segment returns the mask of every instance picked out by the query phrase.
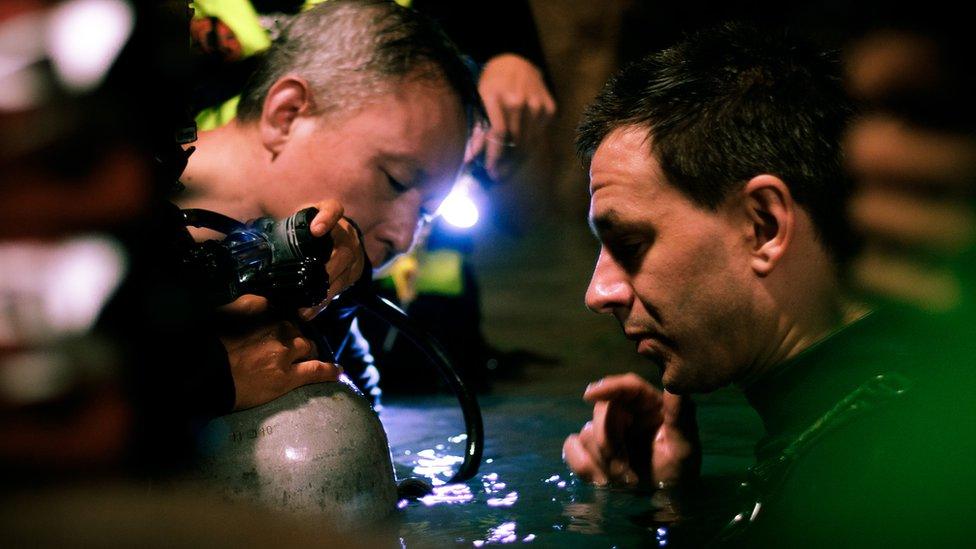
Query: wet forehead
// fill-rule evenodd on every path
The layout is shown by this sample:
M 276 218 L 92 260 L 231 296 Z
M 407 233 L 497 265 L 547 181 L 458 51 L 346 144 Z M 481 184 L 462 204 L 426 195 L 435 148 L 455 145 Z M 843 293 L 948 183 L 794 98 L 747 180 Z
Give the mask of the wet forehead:
M 459 100 L 445 85 L 427 81 L 406 82 L 388 97 L 386 113 L 380 113 L 387 123 L 387 138 L 380 143 L 381 152 L 401 162 L 413 172 L 419 183 L 436 185 L 446 178 L 451 179 L 461 164 L 467 137 L 467 122 Z
M 666 183 L 658 163 L 651 153 L 651 143 L 646 128 L 624 127 L 613 131 L 603 140 L 595 152 L 591 163 L 590 176 L 590 189 L 591 197 L 590 220 L 591 227 L 598 233 L 624 223 L 649 216 L 660 217 L 672 210 L 671 203 L 678 198 L 678 192 Z
M 353 111 L 323 117 L 323 125 L 335 139 L 344 142 L 343 149 L 378 161 L 386 168 L 393 168 L 396 177 L 415 187 L 431 188 L 434 194 L 452 182 L 461 164 L 467 137 L 467 124 L 459 100 L 444 86 L 422 81 L 407 81 L 385 93 L 379 93 L 366 99 Z

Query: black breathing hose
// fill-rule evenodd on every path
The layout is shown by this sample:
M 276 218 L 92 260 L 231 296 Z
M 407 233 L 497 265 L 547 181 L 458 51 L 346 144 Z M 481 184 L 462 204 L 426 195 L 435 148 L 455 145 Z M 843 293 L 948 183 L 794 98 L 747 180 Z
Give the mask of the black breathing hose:
M 226 235 L 234 231 L 245 227 L 245 224 L 228 216 L 215 212 L 203 209 L 188 208 L 181 210 L 186 225 L 195 227 L 211 229 L 222 233 Z
M 479 469 L 484 447 L 484 430 L 480 407 L 474 394 L 468 387 L 452 365 L 440 343 L 415 325 L 409 318 L 404 311 L 389 301 L 373 293 L 356 292 L 352 298 L 365 309 L 398 330 L 416 345 L 437 369 L 457 397 L 462 411 L 467 436 L 466 441 L 466 448 L 461 466 L 448 482 L 463 482 L 475 476 Z

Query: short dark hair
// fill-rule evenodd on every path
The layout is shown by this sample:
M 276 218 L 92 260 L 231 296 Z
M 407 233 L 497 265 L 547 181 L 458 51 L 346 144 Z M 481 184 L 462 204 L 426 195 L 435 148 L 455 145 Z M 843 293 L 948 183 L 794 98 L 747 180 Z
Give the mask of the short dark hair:
M 844 265 L 856 249 L 846 210 L 853 184 L 844 170 L 841 141 L 854 109 L 842 86 L 837 56 L 822 52 L 781 32 L 768 32 L 735 22 L 692 34 L 677 45 L 630 64 L 611 79 L 584 114 L 577 133 L 577 152 L 587 167 L 598 145 L 615 129 L 626 126 L 647 127 L 654 153 L 669 183 L 698 205 L 714 210 L 732 193 L 757 174 L 768 173 L 783 179 L 796 201 L 810 214 L 820 242 L 837 262 Z
M 474 72 L 457 48 L 433 21 L 412 9 L 401 7 L 391 0 L 330 0 L 295 16 L 261 59 L 258 68 L 245 86 L 238 107 L 238 117 L 242 120 L 255 120 L 260 116 L 265 98 L 272 85 L 283 76 L 294 74 L 307 80 L 326 111 L 344 111 L 354 109 L 366 99 L 389 91 L 403 78 L 442 80 L 458 97 L 467 115 L 469 127 L 484 119 L 484 110 L 478 93 Z

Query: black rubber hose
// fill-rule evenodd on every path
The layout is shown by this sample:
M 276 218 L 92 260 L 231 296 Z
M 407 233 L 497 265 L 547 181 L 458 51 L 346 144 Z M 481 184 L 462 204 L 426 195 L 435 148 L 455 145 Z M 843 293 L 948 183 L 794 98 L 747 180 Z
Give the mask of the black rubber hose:
M 462 411 L 467 436 L 465 453 L 461 466 L 448 482 L 463 482 L 475 476 L 479 469 L 484 447 L 484 429 L 480 408 L 474 393 L 468 387 L 451 364 L 442 346 L 432 337 L 414 324 L 404 311 L 389 301 L 373 293 L 359 292 L 353 297 L 362 307 L 397 329 L 417 346 L 436 367 L 457 397 Z
M 230 233 L 245 226 L 244 223 L 222 214 L 208 210 L 191 208 L 182 210 L 185 224 L 189 226 L 211 229 L 226 234 Z

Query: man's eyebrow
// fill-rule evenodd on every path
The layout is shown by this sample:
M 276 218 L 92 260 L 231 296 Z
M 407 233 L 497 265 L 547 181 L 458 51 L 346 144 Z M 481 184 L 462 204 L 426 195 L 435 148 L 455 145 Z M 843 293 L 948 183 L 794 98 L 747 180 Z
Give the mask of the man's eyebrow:
M 599 239 L 600 234 L 605 234 L 613 231 L 621 225 L 622 222 L 620 213 L 613 209 L 609 209 L 589 219 L 589 225 L 592 233 Z
M 388 161 L 398 164 L 404 168 L 409 172 L 409 182 L 416 184 L 427 180 L 429 176 L 426 171 L 422 168 L 414 158 L 408 155 L 395 153 L 386 153 L 385 156 Z

